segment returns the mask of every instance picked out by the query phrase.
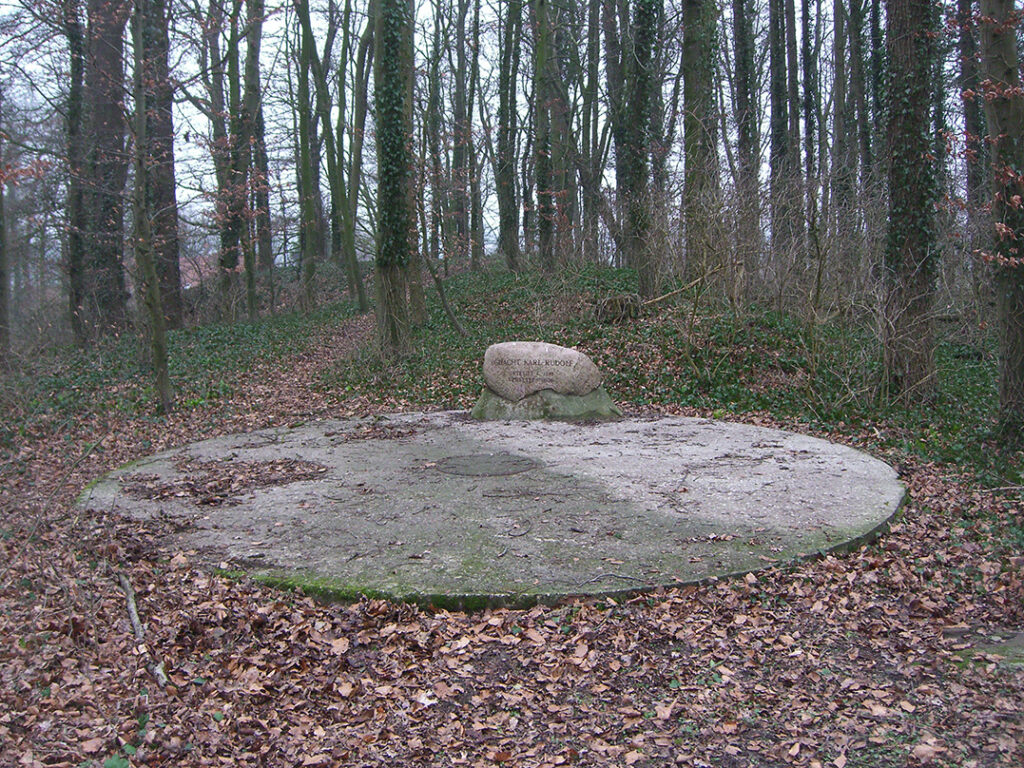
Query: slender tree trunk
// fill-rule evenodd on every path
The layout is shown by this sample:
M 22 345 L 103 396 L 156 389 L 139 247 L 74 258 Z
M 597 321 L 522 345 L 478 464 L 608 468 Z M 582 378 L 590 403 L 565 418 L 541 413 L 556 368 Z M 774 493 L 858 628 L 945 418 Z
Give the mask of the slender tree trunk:
M 319 229 L 320 220 L 316 204 L 316 199 L 313 148 L 313 121 L 310 114 L 310 71 L 314 49 L 312 30 L 300 22 L 301 28 L 297 68 L 298 130 L 299 181 L 302 251 L 303 306 L 308 312 L 315 304 L 315 288 L 314 279 L 318 257 Z
M 471 39 L 471 46 L 472 57 L 470 69 L 470 82 L 468 98 L 468 172 L 469 176 L 471 213 L 470 218 L 470 264 L 472 269 L 480 269 L 484 256 L 483 206 L 480 175 L 482 165 L 477 158 L 477 146 L 473 128 L 473 103 L 479 91 L 480 8 L 480 0 L 474 0 L 474 10 Z
M 497 153 L 495 168 L 495 179 L 499 221 L 499 251 L 511 272 L 520 269 L 520 254 L 518 224 L 518 203 L 516 199 L 516 176 L 515 137 L 517 126 L 517 88 L 519 54 L 522 23 L 522 5 L 520 0 L 512 0 L 508 3 L 503 22 L 500 54 Z
M 415 0 L 407 0 L 406 16 L 408 20 L 403 29 L 403 38 L 400 51 L 405 89 L 403 107 L 404 134 L 410 166 L 404 178 L 404 203 L 406 210 L 405 222 L 409 230 L 407 240 L 409 250 L 407 268 L 409 322 L 412 327 L 423 327 L 428 320 L 423 283 L 423 265 L 418 243 L 416 217 L 417 205 L 417 190 L 412 164 L 415 153 L 413 142 L 414 134 L 414 123 L 413 114 L 415 73 L 414 68 L 414 45 L 413 41 L 415 9 Z
M 977 27 L 973 17 L 974 0 L 957 0 L 957 14 L 958 50 L 960 58 L 960 69 L 957 86 L 961 95 L 963 107 L 966 177 L 966 204 L 967 208 L 966 241 L 967 253 L 974 254 L 987 246 L 991 224 L 984 209 L 987 188 L 988 146 L 984 140 L 985 124 L 982 104 L 984 99 L 980 86 L 978 54 Z M 974 273 L 983 271 L 981 264 L 976 262 Z
M 86 174 L 83 127 L 85 122 L 84 97 L 85 41 L 77 0 L 65 0 L 63 7 L 63 21 L 64 33 L 68 43 L 70 64 L 65 129 L 68 175 L 66 204 L 68 228 L 67 255 L 69 286 L 69 316 L 75 343 L 82 347 L 88 341 L 85 312 L 85 247 L 84 238 L 87 228 L 84 188 Z
M 276 303 L 275 269 L 270 211 L 270 182 L 269 161 L 265 139 L 265 126 L 261 99 L 257 109 L 253 141 L 254 159 L 253 202 L 257 247 L 257 257 L 258 267 L 270 310 L 273 314 Z
M 556 266 L 554 228 L 556 214 L 552 156 L 551 118 L 552 98 L 549 59 L 553 53 L 552 35 L 548 0 L 534 0 L 534 16 L 536 29 L 534 59 L 534 145 L 536 177 L 538 246 L 541 266 L 545 272 L 552 273 Z
M 249 320 L 255 320 L 258 312 L 257 301 L 257 240 L 253 236 L 253 213 L 249 204 L 254 186 L 259 183 L 253 172 L 255 148 L 260 140 L 256 136 L 256 128 L 262 119 L 260 69 L 260 55 L 264 14 L 264 0 L 246 0 L 247 15 L 246 34 L 247 42 L 242 99 L 237 129 L 239 146 L 236 156 L 237 166 L 245 180 L 241 199 L 240 226 L 242 233 L 242 247 L 246 280 L 246 303 Z
M 412 66 L 412 50 L 404 48 L 412 44 L 412 18 L 406 0 L 376 0 L 376 15 L 374 73 L 378 175 L 378 233 L 376 254 L 378 297 L 377 318 L 380 353 L 386 359 L 400 358 L 409 353 L 409 321 L 405 279 L 405 270 L 415 243 L 410 241 L 416 223 L 409 220 L 409 190 L 413 155 L 407 130 L 408 67 Z
M 652 67 L 659 12 L 659 0 L 636 0 L 634 11 L 632 55 L 630 59 L 630 74 L 627 84 L 628 124 L 624 133 L 625 145 L 621 148 L 626 180 L 625 189 L 626 253 L 629 264 L 637 270 L 640 295 L 646 298 L 654 296 L 658 287 L 657 264 L 650 249 L 651 211 L 650 187 L 648 172 L 649 125 L 655 79 Z
M 600 258 L 599 247 L 600 219 L 600 178 L 602 159 L 600 136 L 599 101 L 600 84 L 599 79 L 600 49 L 600 0 L 588 0 L 587 55 L 587 67 L 585 91 L 583 96 L 581 140 L 582 150 L 580 179 L 582 196 L 582 249 L 584 262 L 597 264 Z
M 885 259 L 886 288 L 884 350 L 889 396 L 904 403 L 927 401 L 934 393 L 935 383 L 933 318 L 932 313 L 937 256 L 935 229 L 936 175 L 932 154 L 930 110 L 936 32 L 929 0 L 887 0 L 887 45 L 890 74 L 888 91 L 889 225 Z
M 11 359 L 9 290 L 10 274 L 4 201 L 6 188 L 6 180 L 0 170 L 0 371 L 7 367 Z M 4 129 L 3 90 L 0 86 L 0 168 L 6 167 L 3 143 Z
M 994 239 L 995 289 L 999 330 L 999 388 L 1000 424 L 1007 441 L 1018 447 L 1024 440 L 1024 265 L 1024 167 L 1024 93 L 1022 89 L 1018 41 L 1021 18 L 1013 0 L 981 0 L 981 47 L 983 80 L 987 81 L 985 97 L 985 114 L 988 126 L 993 174 L 992 216 L 996 230 Z
M 747 0 L 732 0 L 732 18 L 735 58 L 735 115 L 737 130 L 738 175 L 737 181 L 738 215 L 736 262 L 732 277 L 734 301 L 739 299 L 747 270 L 755 269 L 763 242 L 760 223 L 759 186 L 759 146 L 757 96 L 754 59 L 754 42 L 751 20 L 753 13 Z
M 348 208 L 344 217 L 343 240 L 350 279 L 355 281 L 359 311 L 368 312 L 369 302 L 360 270 L 355 234 L 358 211 L 358 197 L 362 176 L 363 148 L 368 105 L 369 75 L 373 66 L 374 48 L 374 22 L 376 15 L 374 8 L 375 0 L 371 0 L 365 27 L 359 42 L 357 57 L 354 89 L 353 124 L 350 139 L 348 178 Z

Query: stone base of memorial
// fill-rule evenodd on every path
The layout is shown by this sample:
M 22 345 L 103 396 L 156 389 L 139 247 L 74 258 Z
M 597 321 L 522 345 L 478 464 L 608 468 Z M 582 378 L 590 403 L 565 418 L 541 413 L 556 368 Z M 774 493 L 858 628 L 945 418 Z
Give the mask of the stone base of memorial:
M 530 420 L 545 419 L 569 421 L 606 421 L 622 418 L 622 413 L 602 385 L 585 395 L 566 395 L 550 390 L 543 390 L 516 401 L 506 399 L 488 389 L 484 391 L 472 410 L 472 417 L 479 420 Z

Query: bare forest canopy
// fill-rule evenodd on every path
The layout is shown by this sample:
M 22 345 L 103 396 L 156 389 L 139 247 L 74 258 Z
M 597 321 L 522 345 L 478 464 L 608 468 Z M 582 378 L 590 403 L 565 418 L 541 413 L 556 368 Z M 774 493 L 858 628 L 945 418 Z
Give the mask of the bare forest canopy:
M 380 349 L 385 357 L 407 353 L 409 329 L 424 321 L 423 286 L 463 267 L 555 272 L 587 263 L 632 268 L 644 300 L 690 284 L 734 309 L 765 302 L 818 323 L 837 315 L 869 320 L 884 350 L 886 387 L 897 401 L 928 399 L 934 389 L 934 320 L 951 314 L 999 327 L 1002 422 L 1016 435 L 1024 418 L 1024 294 L 1016 247 L 1024 228 L 1024 100 L 1020 85 L 1021 12 L 1012 0 L 981 1 L 663 0 L 298 0 L 282 4 L 255 0 L 6 0 L 0 6 L 0 355 L 10 362 L 56 343 L 88 344 L 135 327 L 149 343 L 162 408 L 174 405 L 166 368 L 166 331 L 190 324 L 255 318 L 284 309 L 308 309 L 344 291 L 364 310 L 376 302 Z

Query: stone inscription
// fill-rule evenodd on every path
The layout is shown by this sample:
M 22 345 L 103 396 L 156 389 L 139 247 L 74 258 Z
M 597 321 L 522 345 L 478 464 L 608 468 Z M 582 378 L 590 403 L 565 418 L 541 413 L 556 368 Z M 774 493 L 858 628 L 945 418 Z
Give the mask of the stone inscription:
M 525 384 L 545 384 L 549 385 L 555 383 L 557 379 L 552 370 L 547 369 L 570 368 L 575 364 L 573 360 L 516 360 L 504 358 L 495 361 L 495 365 L 500 367 L 511 366 L 518 366 L 518 368 L 507 368 L 505 375 L 506 381 Z
M 485 352 L 484 369 L 485 380 L 489 388 L 498 395 L 514 402 L 542 390 L 549 389 L 560 394 L 585 395 L 597 388 L 602 378 L 593 363 L 587 356 L 577 350 L 539 342 L 507 342 L 493 345 Z

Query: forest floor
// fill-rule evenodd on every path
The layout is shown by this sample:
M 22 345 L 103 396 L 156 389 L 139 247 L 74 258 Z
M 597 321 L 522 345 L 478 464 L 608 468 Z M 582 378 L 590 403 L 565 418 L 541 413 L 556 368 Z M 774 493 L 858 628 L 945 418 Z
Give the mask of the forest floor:
M 152 415 L 150 387 L 133 364 L 118 367 L 126 348 L 62 355 L 6 381 L 0 395 L 0 765 L 23 766 L 543 766 L 1018 766 L 1024 763 L 1024 665 L 1011 662 L 1024 622 L 1024 546 L 1019 453 L 1003 450 L 991 436 L 992 360 L 983 343 L 948 342 L 941 355 L 942 395 L 917 413 L 878 408 L 853 372 L 864 346 L 767 313 L 738 318 L 674 308 L 614 326 L 598 326 L 584 312 L 590 296 L 620 285 L 584 275 L 577 284 L 548 291 L 508 277 L 489 283 L 472 278 L 452 294 L 473 334 L 467 341 L 453 337 L 437 307 L 409 362 L 385 367 L 368 354 L 374 321 L 347 310 L 183 333 L 171 344 L 179 408 L 165 418 Z M 579 346 L 610 374 L 606 384 L 629 413 L 702 415 L 806 431 L 867 450 L 897 467 L 911 499 L 887 536 L 853 553 L 620 601 L 597 599 L 547 607 L 456 614 L 369 599 L 351 605 L 329 604 L 196 568 L 193 553 L 162 548 L 163 526 L 73 510 L 74 499 L 90 480 L 132 459 L 206 437 L 305 421 L 414 409 L 467 407 L 479 389 L 479 359 L 497 332 Z M 140 624 L 133 627 L 125 588 L 132 590 Z

